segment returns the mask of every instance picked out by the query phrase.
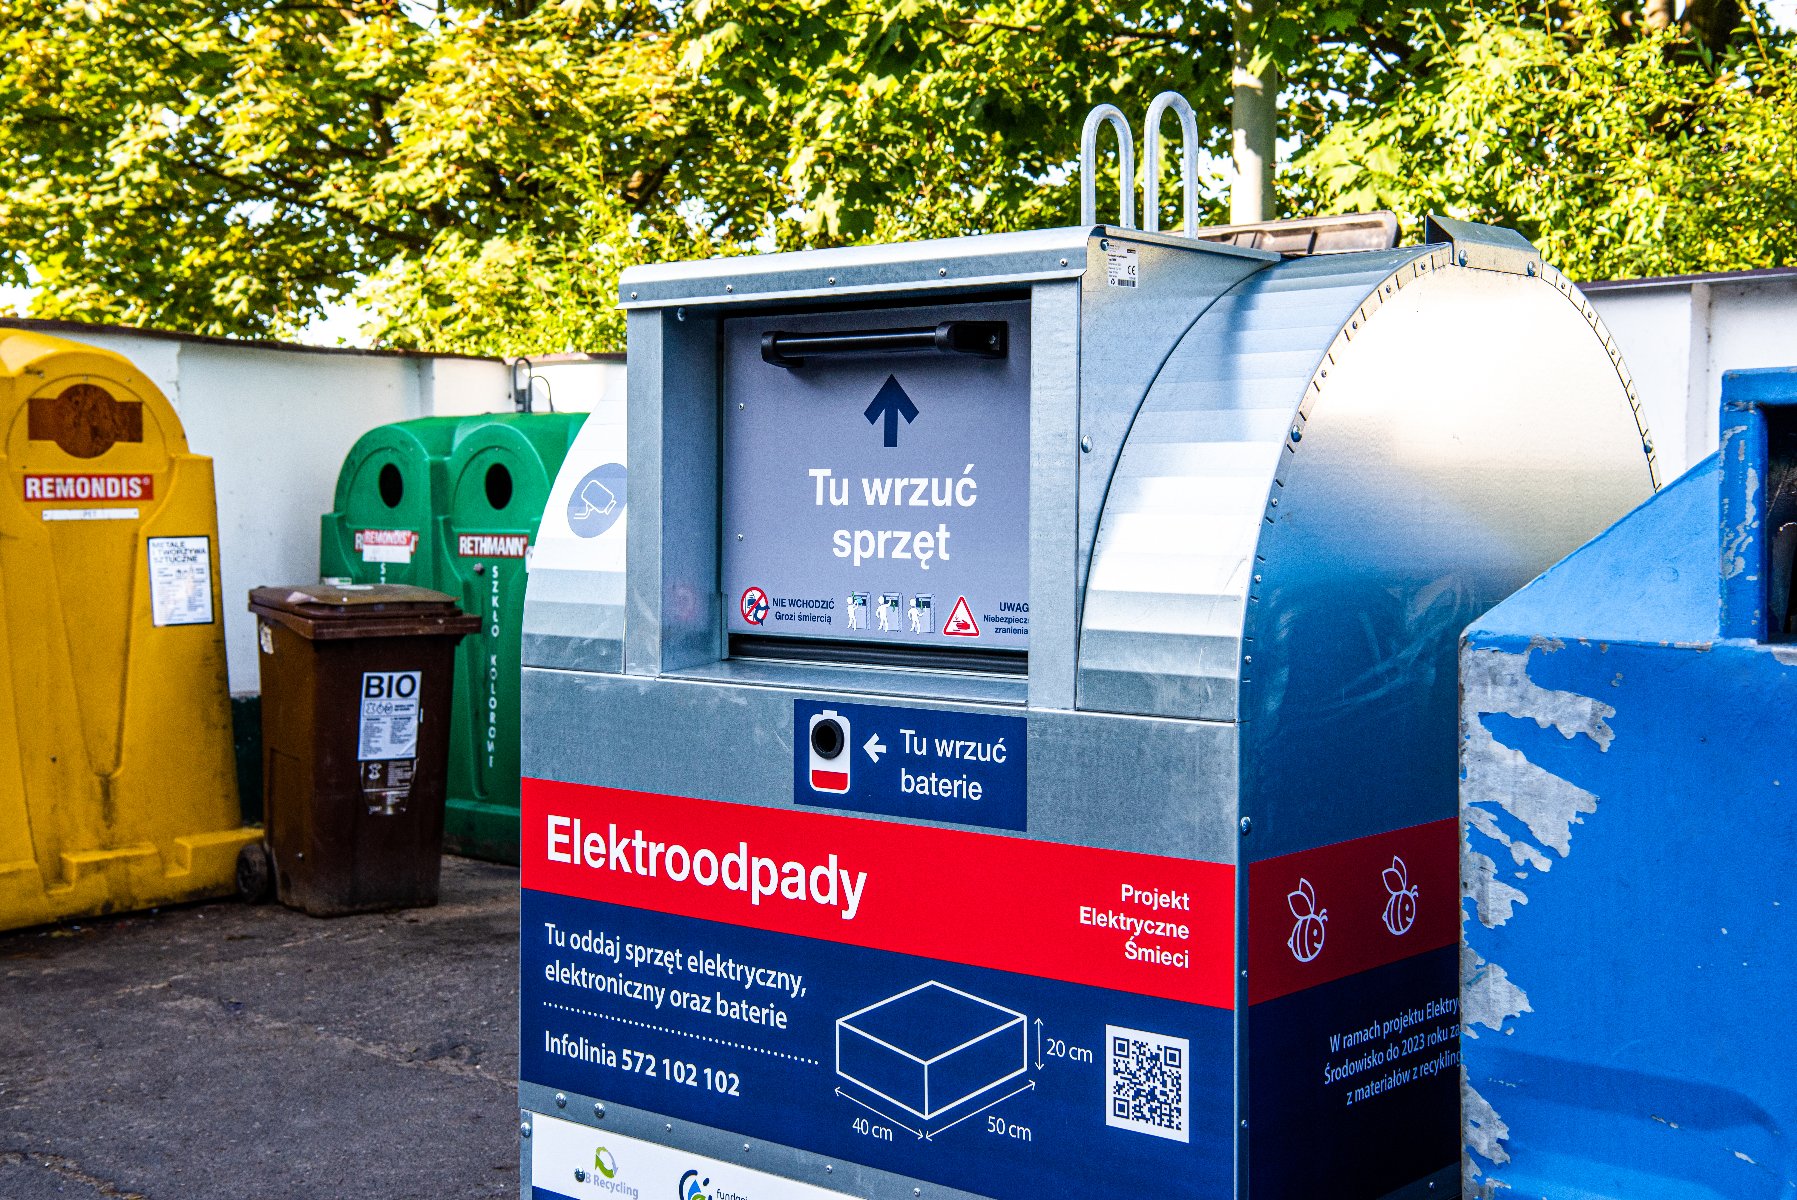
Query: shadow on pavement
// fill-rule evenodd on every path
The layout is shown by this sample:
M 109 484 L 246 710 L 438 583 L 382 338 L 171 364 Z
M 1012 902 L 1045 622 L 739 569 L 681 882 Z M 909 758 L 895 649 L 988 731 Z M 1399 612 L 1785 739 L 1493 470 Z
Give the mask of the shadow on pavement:
M 439 907 L 320 921 L 276 906 L 247 907 L 230 900 L 0 936 L 0 1197 L 142 1197 L 146 1200 L 243 1200 L 247 1197 L 512 1197 L 518 1194 L 516 991 L 518 898 L 516 869 L 446 857 Z

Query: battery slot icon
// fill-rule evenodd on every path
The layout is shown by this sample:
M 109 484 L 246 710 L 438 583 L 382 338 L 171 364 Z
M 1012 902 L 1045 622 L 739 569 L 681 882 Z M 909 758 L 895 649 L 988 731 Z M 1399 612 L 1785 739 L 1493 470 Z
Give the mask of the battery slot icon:
M 809 780 L 813 791 L 834 794 L 845 794 L 851 789 L 851 757 L 846 753 L 850 742 L 850 721 L 834 710 L 825 710 L 812 716 L 809 725 Z

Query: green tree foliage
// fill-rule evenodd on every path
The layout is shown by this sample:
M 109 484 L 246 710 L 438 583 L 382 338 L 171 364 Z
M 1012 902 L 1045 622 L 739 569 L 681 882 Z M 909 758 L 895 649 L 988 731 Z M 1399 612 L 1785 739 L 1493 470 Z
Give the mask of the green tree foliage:
M 729 96 L 733 112 L 753 115 L 781 139 L 782 177 L 789 203 L 775 227 L 781 247 L 1071 224 L 1077 217 L 1077 191 L 1070 181 L 1082 119 L 1092 104 L 1114 102 L 1137 121 L 1155 94 L 1171 88 L 1188 96 L 1199 114 L 1200 149 L 1215 160 L 1228 152 L 1232 3 L 1158 0 L 1122 7 L 1081 0 L 1019 0 L 970 4 L 953 0 L 899 0 L 886 4 L 822 0 L 699 0 L 684 13 L 685 63 Z M 1379 0 L 1271 5 L 1254 33 L 1262 56 L 1277 67 L 1301 102 L 1290 113 L 1290 132 L 1301 136 L 1320 131 L 1350 103 L 1372 103 L 1423 44 L 1417 32 L 1419 14 L 1446 21 L 1450 6 L 1437 0 L 1391 3 Z M 1219 222 L 1227 211 L 1219 175 L 1211 173 L 1204 219 Z M 1179 209 L 1171 155 L 1162 191 L 1170 223 Z M 1115 212 L 1114 163 L 1106 173 L 1100 213 Z
M 649 255 L 710 252 L 754 237 L 774 199 L 757 191 L 768 173 L 731 169 L 761 156 L 679 70 L 671 16 L 653 1 L 443 7 L 435 15 L 388 0 L 0 0 L 0 234 L 9 281 L 39 284 L 34 315 L 155 324 L 228 335 L 290 336 L 323 306 L 366 289 L 380 309 L 384 342 L 451 349 L 532 351 L 617 344 L 622 328 L 611 304 L 619 265 Z
M 1773 266 L 1797 260 L 1797 41 L 1768 29 L 1762 15 L 1727 5 L 1689 4 L 1680 23 L 1668 20 L 1670 4 L 1640 12 L 1587 2 L 1554 10 L 1543 21 L 1520 9 L 1479 13 L 1461 30 L 1432 34 L 1427 68 L 1384 109 L 1337 122 L 1297 158 L 1292 180 L 1299 202 L 1324 212 L 1389 207 L 1415 221 L 1428 211 L 1518 227 L 1574 278 L 1597 279 Z
M 41 285 L 33 312 L 251 336 L 291 336 L 324 306 L 353 297 L 373 308 L 382 344 L 509 354 L 620 345 L 616 273 L 635 261 L 1064 224 L 1075 219 L 1077 130 L 1089 105 L 1111 100 L 1135 118 L 1161 89 L 1180 89 L 1198 107 L 1201 146 L 1212 166 L 1228 149 L 1231 38 L 1243 32 L 1241 0 L 1143 0 L 1123 8 L 1072 0 L 435 0 L 0 0 L 0 277 Z M 1292 213 L 1391 205 L 1410 218 L 1430 209 L 1518 224 L 1577 275 L 1761 265 L 1790 258 L 1793 51 L 1736 3 L 1702 0 L 1675 17 L 1670 1 L 1520 8 L 1443 0 L 1306 2 L 1251 6 L 1254 54 L 1283 80 L 1282 132 L 1300 152 L 1279 183 Z M 1211 170 L 1203 219 L 1223 220 L 1222 178 Z M 1178 210 L 1171 161 L 1163 175 L 1164 222 Z

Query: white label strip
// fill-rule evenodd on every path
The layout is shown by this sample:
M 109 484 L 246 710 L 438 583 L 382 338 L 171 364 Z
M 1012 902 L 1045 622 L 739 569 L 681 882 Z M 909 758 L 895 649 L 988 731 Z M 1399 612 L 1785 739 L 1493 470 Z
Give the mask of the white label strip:
M 846 1194 L 540 1114 L 532 1114 L 530 1187 L 574 1200 L 677 1200 L 690 1196 L 717 1197 L 727 1195 L 736 1200 L 844 1200 Z
M 91 509 L 44 509 L 41 518 L 46 521 L 82 521 L 137 520 L 140 511 L 136 508 L 113 508 Z
M 413 549 L 408 546 L 365 545 L 361 554 L 365 563 L 381 563 L 410 564 L 413 557 Z

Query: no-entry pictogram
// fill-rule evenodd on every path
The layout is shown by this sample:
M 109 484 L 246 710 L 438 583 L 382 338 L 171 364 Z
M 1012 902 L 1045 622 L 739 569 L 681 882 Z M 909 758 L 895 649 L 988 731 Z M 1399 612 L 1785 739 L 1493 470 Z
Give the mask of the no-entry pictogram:
M 757 586 L 751 586 L 743 592 L 740 601 L 740 611 L 744 620 L 750 624 L 759 626 L 764 623 L 769 611 L 769 599 L 764 590 Z

